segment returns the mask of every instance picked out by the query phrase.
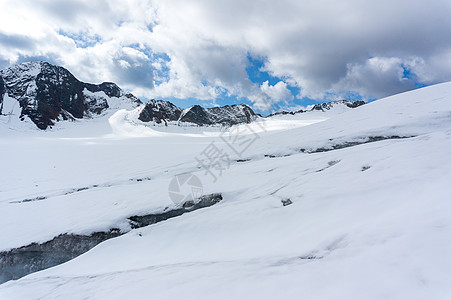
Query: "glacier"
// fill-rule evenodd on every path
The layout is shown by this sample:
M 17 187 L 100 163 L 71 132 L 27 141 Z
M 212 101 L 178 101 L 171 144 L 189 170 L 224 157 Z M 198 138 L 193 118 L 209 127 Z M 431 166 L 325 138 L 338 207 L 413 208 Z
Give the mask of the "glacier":
M 451 297 L 450 279 L 451 259 L 451 200 L 451 83 L 444 83 L 377 100 L 356 108 L 319 111 L 289 115 L 278 115 L 231 127 L 155 126 L 138 121 L 138 109 L 128 108 L 107 111 L 94 119 L 58 123 L 50 130 L 44 131 L 22 126 L 0 126 L 2 167 L 0 186 L 0 251 L 7 251 L 34 243 L 44 243 L 62 234 L 85 235 L 117 228 L 127 233 L 102 242 L 89 251 L 65 263 L 0 285 L 0 299 L 121 299 L 128 297 L 167 299 L 332 299 L 446 299 Z M 126 218 L 162 212 L 179 207 L 167 193 L 171 179 L 180 174 L 193 174 L 201 181 L 203 195 L 221 193 L 223 200 L 215 205 L 141 228 L 131 228 Z M 213 146 L 226 157 L 221 168 L 204 169 L 198 162 Z M 1 125 L 6 125 L 8 116 L 0 116 Z M 253 141 L 245 148 L 239 148 L 244 141 Z

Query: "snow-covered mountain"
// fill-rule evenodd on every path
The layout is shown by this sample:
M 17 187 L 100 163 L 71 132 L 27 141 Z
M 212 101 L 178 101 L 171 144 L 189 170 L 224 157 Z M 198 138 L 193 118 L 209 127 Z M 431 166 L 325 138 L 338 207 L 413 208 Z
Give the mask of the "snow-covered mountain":
M 28 117 L 39 129 L 46 129 L 57 121 L 90 118 L 100 115 L 109 108 L 116 109 L 129 109 L 141 105 L 141 101 L 131 94 L 123 92 L 116 84 L 107 82 L 97 85 L 82 82 L 76 79 L 69 71 L 62 67 L 52 65 L 46 62 L 26 62 L 0 71 L 0 115 L 8 115 L 23 121 Z M 245 105 L 236 105 L 212 108 L 203 108 L 197 105 L 184 110 L 175 106 L 171 102 L 151 100 L 142 107 L 138 118 L 143 122 L 167 123 L 173 121 L 190 123 L 198 125 L 232 125 L 250 122 L 258 118 L 250 107 Z
M 312 111 L 314 110 L 325 111 L 333 109 L 338 106 L 344 106 L 350 108 L 355 108 L 365 104 L 367 102 L 361 101 L 360 101 L 340 100 L 336 101 L 334 101 L 320 104 L 316 104 L 312 106 L 310 110 Z
M 237 105 L 229 105 L 221 107 L 206 108 L 196 105 L 182 111 L 179 121 L 192 123 L 200 125 L 209 125 L 220 124 L 228 126 L 245 123 L 250 123 L 255 120 L 257 116 L 249 106 L 241 104 Z
M 26 62 L 0 71 L 0 114 L 7 115 L 12 115 L 16 112 L 20 114 L 14 117 L 23 120 L 27 117 L 41 129 L 45 129 L 53 125 L 60 120 L 71 120 L 91 117 L 100 114 L 111 106 L 110 102 L 118 102 L 124 104 L 120 107 L 126 108 L 131 105 L 136 106 L 142 103 L 137 98 L 130 94 L 124 93 L 116 84 L 107 82 L 97 85 L 85 83 L 78 80 L 65 68 L 52 65 L 46 62 Z M 15 103 L 17 101 L 19 105 L 11 105 L 10 110 L 3 104 L 7 101 Z M 13 99 L 4 99 L 4 94 Z M 14 110 L 14 107 L 20 107 L 20 110 Z
M 26 62 L 0 71 L 0 116 L 8 116 L 8 123 L 18 123 L 19 120 L 26 123 L 34 123 L 39 129 L 47 129 L 59 121 L 68 120 L 92 119 L 104 115 L 106 111 L 110 110 L 109 116 L 117 110 L 138 108 L 136 112 L 131 114 L 130 121 L 158 124 L 193 124 L 199 126 L 209 126 L 213 125 L 230 126 L 239 124 L 250 123 L 261 117 L 248 106 L 243 104 L 209 108 L 204 108 L 198 105 L 183 109 L 167 101 L 159 100 L 151 100 L 143 104 L 140 100 L 130 93 L 126 93 L 113 83 L 107 82 L 97 85 L 82 82 L 75 78 L 69 71 L 62 67 L 52 65 L 46 62 Z M 305 111 L 275 113 L 274 115 L 292 114 L 317 110 L 326 112 L 330 110 L 342 112 L 365 103 L 360 101 L 355 102 L 344 100 L 315 105 Z
M 362 101 L 339 100 L 311 105 L 304 109 L 293 111 L 282 111 L 271 114 L 267 117 L 282 115 L 293 115 L 301 113 L 313 112 L 315 111 L 328 112 L 341 113 L 346 111 L 350 108 L 355 108 L 360 106 L 366 104 L 366 102 Z
M 178 121 L 183 110 L 182 109 L 167 101 L 160 100 L 156 100 L 152 99 L 144 104 L 144 107 L 141 108 L 137 118 L 143 122 L 154 122 L 158 124 L 164 123 L 167 124 L 167 121 Z
M 329 110 L 313 110 L 307 113 L 279 115 L 225 128 L 210 126 L 148 126 L 149 122 L 170 118 L 151 109 L 148 123 L 138 120 L 142 107 L 118 111 L 107 116 L 48 131 L 17 131 L 0 126 L 2 165 L 0 185 L 0 280 L 5 281 L 51 266 L 55 266 L 0 285 L 0 299 L 122 299 L 127 297 L 171 299 L 450 299 L 451 237 L 451 151 L 451 83 L 445 83 L 378 100 L 352 109 L 343 109 L 336 105 Z M 165 111 L 179 111 L 168 103 L 155 101 L 151 105 Z
M 182 122 L 195 124 L 200 126 L 217 125 L 223 125 L 228 126 L 245 123 L 249 123 L 257 119 L 258 116 L 254 112 L 249 106 L 241 104 L 239 105 L 229 105 L 220 107 L 208 108 L 204 108 L 198 105 L 195 105 L 185 109 L 180 108 L 167 101 L 157 100 L 151 100 L 146 102 L 140 112 L 138 119 L 144 122 L 155 122 L 160 125 L 163 121 L 166 125 L 170 122 Z

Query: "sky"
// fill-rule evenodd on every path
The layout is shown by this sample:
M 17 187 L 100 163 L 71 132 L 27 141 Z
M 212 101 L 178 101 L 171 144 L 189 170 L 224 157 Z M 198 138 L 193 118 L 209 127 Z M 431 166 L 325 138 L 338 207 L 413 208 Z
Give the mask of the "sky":
M 420 87 L 451 80 L 451 0 L 380 0 L 376 1 L 354 0 L 167 0 L 0 0 L 0 70 L 21 62 L 42 60 L 65 67 L 80 80 L 92 83 L 113 82 L 142 99 L 160 99 L 169 100 L 182 107 L 198 104 L 212 106 L 246 102 L 258 111 L 265 111 L 269 106 L 287 109 L 297 109 L 313 103 L 344 99 L 372 100 Z

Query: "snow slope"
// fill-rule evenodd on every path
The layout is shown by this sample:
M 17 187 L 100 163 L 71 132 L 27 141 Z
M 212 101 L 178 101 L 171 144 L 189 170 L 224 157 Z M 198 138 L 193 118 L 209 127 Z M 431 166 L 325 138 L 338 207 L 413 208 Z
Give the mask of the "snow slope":
M 2 251 L 36 242 L 45 242 L 62 233 L 87 234 L 116 227 L 129 231 L 126 217 L 160 211 L 175 205 L 168 196 L 168 184 L 176 174 L 193 173 L 201 179 L 204 194 L 222 193 L 224 200 L 214 206 L 139 229 L 102 243 L 90 251 L 64 264 L 0 285 L 0 299 L 122 299 L 126 297 L 165 299 L 382 299 L 450 299 L 451 241 L 451 185 L 451 83 L 445 83 L 379 100 L 340 114 L 326 115 L 317 112 L 292 116 L 278 116 L 249 125 L 235 126 L 224 132 L 200 128 L 149 127 L 136 121 L 132 113 L 124 110 L 89 123 L 81 121 L 74 126 L 46 132 L 1 130 L 2 177 L 0 183 L 0 246 Z M 223 170 L 211 169 L 216 178 L 200 168 L 197 160 L 213 145 L 227 155 L 227 161 L 222 160 Z M 285 207 L 281 202 L 288 199 L 293 203 Z

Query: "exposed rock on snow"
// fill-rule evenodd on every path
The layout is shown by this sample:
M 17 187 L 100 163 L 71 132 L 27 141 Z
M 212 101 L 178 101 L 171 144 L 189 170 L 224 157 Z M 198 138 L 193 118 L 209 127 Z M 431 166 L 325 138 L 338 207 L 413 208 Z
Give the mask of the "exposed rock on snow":
M 0 115 L 4 114 L 3 113 L 3 98 L 6 91 L 4 84 L 3 78 L 0 75 Z
M 18 101 L 22 109 L 20 117 L 28 116 L 36 125 L 39 129 L 45 129 L 55 124 L 56 121 L 63 120 L 73 120 L 100 114 L 109 107 L 109 98 L 124 98 L 120 99 L 125 102 L 132 102 L 136 106 L 141 102 L 124 96 L 125 95 L 118 86 L 113 83 L 103 83 L 99 85 L 90 84 L 82 82 L 76 79 L 69 71 L 62 67 L 52 65 L 46 62 L 26 62 L 0 71 L 0 77 L 4 83 L 7 94 Z M 97 95 L 100 91 L 105 96 L 103 97 Z M 1 96 L 2 85 L 0 80 L 0 94 Z
M 119 236 L 126 233 L 117 228 L 113 228 L 106 232 L 95 232 L 89 235 L 69 234 L 62 234 L 42 244 L 35 243 L 5 252 L 0 252 L 0 284 L 10 280 L 17 279 L 31 273 L 35 272 L 61 264 L 70 260 L 88 251 L 103 241 Z M 150 214 L 142 216 L 133 216 L 129 218 L 130 226 L 132 229 L 136 229 L 160 222 L 192 211 L 211 206 L 220 202 L 223 198 L 221 194 L 215 193 L 216 194 L 204 195 L 197 199 L 183 203 L 181 207 L 167 210 L 163 212 Z
M 336 143 L 333 139 L 329 139 L 330 144 L 326 147 L 317 148 L 313 149 L 305 149 L 303 148 L 299 150 L 304 153 L 314 153 L 325 152 L 340 149 L 351 147 L 363 144 L 375 142 L 385 140 L 396 139 L 400 139 L 411 138 L 415 136 L 370 136 L 368 137 L 356 138 L 355 140 Z
M 184 110 L 167 101 L 157 100 L 151 100 L 146 103 L 139 115 L 138 119 L 144 122 L 148 122 L 152 121 L 159 124 L 163 122 L 166 123 L 172 121 L 191 123 L 201 126 L 210 125 L 221 125 L 228 126 L 245 123 L 249 123 L 255 120 L 258 116 L 249 106 L 241 104 L 239 105 L 229 105 L 221 107 L 208 108 L 204 108 L 198 105 L 195 105 Z
M 216 194 L 204 195 L 194 201 L 188 201 L 183 203 L 182 207 L 174 209 L 161 213 L 157 213 L 149 214 L 142 216 L 133 216 L 129 218 L 130 222 L 132 228 L 138 228 L 146 226 L 153 224 L 175 217 L 179 216 L 187 212 L 190 212 L 202 208 L 208 207 L 220 202 L 223 198 L 221 194 L 217 193 Z
M 365 104 L 365 102 L 363 101 L 356 101 L 342 100 L 338 100 L 340 101 L 335 101 L 319 104 L 314 105 L 311 109 L 311 111 L 317 110 L 324 111 L 329 110 L 335 106 L 340 105 L 344 105 L 350 108 L 355 108 Z
M 283 206 L 287 206 L 292 204 L 294 202 L 290 201 L 292 200 L 288 198 L 286 199 L 282 199 L 281 202 Z
M 361 101 L 339 100 L 338 101 L 334 101 L 318 104 L 316 104 L 304 110 L 290 111 L 283 111 L 274 113 L 269 115 L 268 117 L 276 116 L 281 115 L 292 115 L 309 112 L 314 111 L 323 111 L 323 112 L 331 110 L 331 109 L 340 107 L 355 108 L 363 105 L 367 103 L 363 101 Z
M 35 272 L 64 263 L 88 251 L 98 244 L 106 240 L 120 235 L 121 233 L 117 230 L 112 230 L 109 232 L 95 232 L 88 236 L 69 234 L 62 234 L 47 242 L 40 244 L 36 243 L 26 246 L 14 249 L 7 252 L 0 252 L 0 284 L 7 281 L 17 279 L 31 273 Z
M 154 100 L 152 99 L 144 104 L 144 106 L 139 115 L 138 119 L 144 122 L 149 122 L 153 121 L 159 124 L 163 122 L 167 125 L 167 121 L 177 121 L 179 118 L 183 110 L 182 109 L 167 101 L 159 100 Z
M 186 122 L 194 123 L 198 125 L 210 125 L 219 124 L 229 126 L 244 123 L 249 123 L 255 120 L 258 117 L 250 107 L 246 105 L 241 104 L 239 105 L 229 105 L 221 107 L 207 108 L 203 108 L 198 105 L 193 106 L 183 111 L 182 115 L 179 121 Z

